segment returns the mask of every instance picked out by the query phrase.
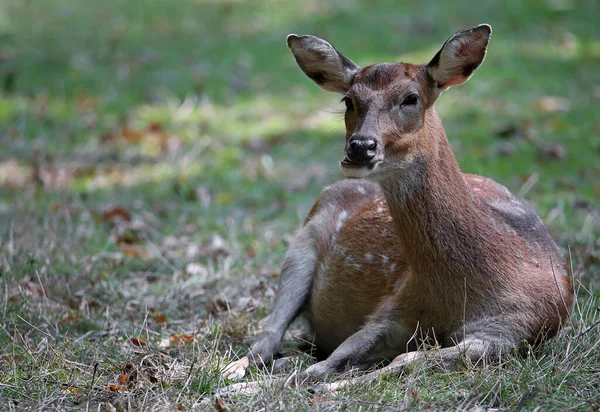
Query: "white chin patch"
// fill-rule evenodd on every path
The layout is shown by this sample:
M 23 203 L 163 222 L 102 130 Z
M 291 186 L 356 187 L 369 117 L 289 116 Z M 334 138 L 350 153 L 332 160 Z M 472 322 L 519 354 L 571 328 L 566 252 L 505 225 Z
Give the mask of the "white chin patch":
M 377 165 L 371 168 L 365 166 L 358 168 L 348 167 L 344 167 L 342 164 L 341 170 L 346 178 L 366 178 L 376 169 Z

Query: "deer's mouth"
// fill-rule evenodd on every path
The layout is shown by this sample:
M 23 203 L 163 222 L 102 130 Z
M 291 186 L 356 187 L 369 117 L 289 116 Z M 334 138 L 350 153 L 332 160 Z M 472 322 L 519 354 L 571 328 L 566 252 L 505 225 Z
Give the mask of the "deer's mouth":
M 351 161 L 348 157 L 345 157 L 341 160 L 340 165 L 342 172 L 346 178 L 364 178 L 369 176 L 377 167 L 381 163 L 382 159 L 374 159 L 370 162 L 366 164 L 356 163 Z

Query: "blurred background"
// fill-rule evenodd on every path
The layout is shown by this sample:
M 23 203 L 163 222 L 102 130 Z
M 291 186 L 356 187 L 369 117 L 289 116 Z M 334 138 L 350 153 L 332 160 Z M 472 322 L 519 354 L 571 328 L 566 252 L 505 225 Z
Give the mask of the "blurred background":
M 565 252 L 570 246 L 576 273 L 597 298 L 600 294 L 600 177 L 600 4 L 597 0 L 463 1 L 423 1 L 129 0 L 0 0 L 0 261 L 5 299 L 11 303 L 3 322 L 36 333 L 22 318 L 43 328 L 55 324 L 66 335 L 105 333 L 116 341 L 136 332 L 141 318 L 151 312 L 152 325 L 163 334 L 189 333 L 191 326 L 227 315 L 224 334 L 234 345 L 248 342 L 249 324 L 255 325 L 269 306 L 282 257 L 292 235 L 325 185 L 342 178 L 337 166 L 343 151 L 343 107 L 338 96 L 322 91 L 301 73 L 284 43 L 287 33 L 313 34 L 326 39 L 360 66 L 388 60 L 426 63 L 455 31 L 481 23 L 492 24 L 493 34 L 486 61 L 469 82 L 446 92 L 436 104 L 463 171 L 489 176 L 534 204 Z

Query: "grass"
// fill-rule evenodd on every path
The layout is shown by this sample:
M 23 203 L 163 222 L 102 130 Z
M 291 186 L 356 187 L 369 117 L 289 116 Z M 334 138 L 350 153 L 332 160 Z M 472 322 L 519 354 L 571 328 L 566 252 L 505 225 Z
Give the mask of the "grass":
M 280 262 L 292 236 L 324 186 L 341 178 L 336 166 L 341 153 L 342 125 L 337 97 L 321 92 L 302 76 L 283 42 L 288 32 L 310 33 L 325 37 L 360 65 L 386 60 L 426 62 L 453 31 L 487 21 L 495 28 L 487 59 L 471 81 L 444 94 L 437 105 L 463 171 L 492 177 L 533 203 L 566 254 L 569 247 L 578 284 L 578 304 L 564 333 L 527 358 L 507 358 L 498 366 L 442 374 L 421 363 L 408 375 L 323 396 L 313 395 L 304 387 L 282 391 L 268 388 L 259 394 L 222 399 L 232 409 L 529 409 L 600 409 L 600 332 L 594 326 L 600 304 L 600 124 L 596 115 L 600 94 L 600 8 L 596 1 L 466 2 L 444 5 L 438 2 L 350 1 L 329 2 L 165 0 L 80 2 L 74 0 L 0 1 L 0 345 L 0 406 L 4 409 L 201 409 L 215 406 L 211 392 L 226 385 L 217 375 L 221 366 L 243 354 L 272 304 Z M 290 347 L 301 326 L 296 324 L 285 342 Z M 302 355 L 297 368 L 313 361 Z M 264 377 L 269 372 L 253 370 L 253 376 Z

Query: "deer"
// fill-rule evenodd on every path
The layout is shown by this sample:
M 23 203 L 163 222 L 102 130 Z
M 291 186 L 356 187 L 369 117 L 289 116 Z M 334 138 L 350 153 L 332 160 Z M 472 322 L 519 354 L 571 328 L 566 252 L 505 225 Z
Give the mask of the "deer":
M 438 366 L 449 369 L 491 361 L 509 352 L 523 352 L 556 335 L 568 318 L 573 298 L 573 285 L 562 252 L 533 208 L 490 178 L 461 172 L 434 104 L 446 89 L 466 82 L 485 59 L 492 30 L 486 23 L 454 33 L 427 64 L 379 63 L 361 68 L 326 41 L 315 36 L 290 34 L 286 42 L 301 70 L 323 90 L 342 94 L 345 107 L 345 146 L 340 168 L 346 178 L 324 189 L 285 255 L 272 314 L 246 356 L 226 366 L 222 375 L 234 381 L 242 378 L 248 365 L 264 366 L 272 362 L 291 322 L 301 314 L 308 319 L 317 352 L 322 359 L 306 369 L 303 376 L 316 380 L 345 371 L 364 371 L 356 378 L 331 383 L 324 389 L 335 389 L 352 382 L 373 380 L 384 374 L 400 374 L 409 365 L 433 353 Z M 390 362 L 373 372 L 364 372 L 382 362 Z

